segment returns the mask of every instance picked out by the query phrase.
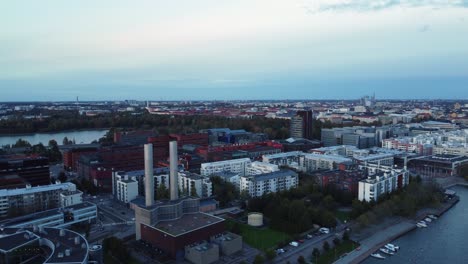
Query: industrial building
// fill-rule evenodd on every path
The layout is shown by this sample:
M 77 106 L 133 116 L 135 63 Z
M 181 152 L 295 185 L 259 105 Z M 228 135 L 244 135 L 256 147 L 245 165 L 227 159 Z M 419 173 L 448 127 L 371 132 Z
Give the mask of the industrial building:
M 210 263 L 219 259 L 219 246 L 213 243 L 209 243 L 211 237 L 216 236 L 225 232 L 225 226 L 224 219 L 206 214 L 200 211 L 200 199 L 192 197 L 179 197 L 178 183 L 179 179 L 177 160 L 177 142 L 170 142 L 170 185 L 170 200 L 166 201 L 154 201 L 154 177 L 149 177 L 154 175 L 153 168 L 153 157 L 151 144 L 145 145 L 145 204 L 135 205 L 135 217 L 136 239 L 145 241 L 164 252 L 176 260 L 188 259 L 197 263 L 204 261 Z M 218 253 L 216 253 L 216 248 L 218 248 Z M 197 247 L 202 244 L 205 246 Z

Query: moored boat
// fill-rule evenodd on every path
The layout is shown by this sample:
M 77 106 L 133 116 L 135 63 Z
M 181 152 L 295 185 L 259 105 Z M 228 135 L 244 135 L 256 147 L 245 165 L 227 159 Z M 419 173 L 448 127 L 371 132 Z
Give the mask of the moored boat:
M 381 248 L 380 251 L 386 254 L 393 256 L 395 253 L 385 248 Z
M 380 254 L 376 253 L 372 254 L 371 255 L 371 256 L 378 259 L 382 259 L 382 260 L 386 258 Z

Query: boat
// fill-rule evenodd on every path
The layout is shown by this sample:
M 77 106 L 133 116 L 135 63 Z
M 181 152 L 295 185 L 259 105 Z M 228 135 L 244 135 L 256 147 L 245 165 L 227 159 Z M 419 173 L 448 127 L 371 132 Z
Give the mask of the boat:
M 395 253 L 385 248 L 381 248 L 380 251 L 386 254 L 393 256 Z
M 433 220 L 437 220 L 438 218 L 434 215 L 429 215 L 428 217 L 432 219 Z
M 424 220 L 429 223 L 433 222 L 432 221 L 432 219 L 428 217 L 429 218 L 425 218 Z
M 427 225 L 422 225 L 421 223 L 417 223 L 416 226 L 419 228 L 427 228 Z
M 421 221 L 417 223 L 417 226 L 420 226 L 426 228 L 428 227 L 426 223 L 423 221 Z
M 372 254 L 371 255 L 371 256 L 378 259 L 382 259 L 382 260 L 386 258 L 380 254 L 376 253 Z
M 398 251 L 400 248 L 397 246 L 393 244 L 389 244 L 391 243 L 385 245 L 386 250 L 387 249 L 394 252 Z

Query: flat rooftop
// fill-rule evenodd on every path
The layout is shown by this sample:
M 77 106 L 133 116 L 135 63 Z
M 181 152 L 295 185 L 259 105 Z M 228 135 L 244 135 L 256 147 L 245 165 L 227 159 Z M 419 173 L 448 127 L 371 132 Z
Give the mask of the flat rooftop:
M 21 232 L 20 232 L 12 234 L 0 234 L 0 252 L 8 252 L 15 249 L 15 248 L 23 246 L 37 240 L 40 237 L 38 237 L 32 233 L 25 231 Z
M 180 218 L 176 220 L 165 221 L 161 221 L 154 225 L 154 228 L 160 231 L 168 234 L 174 237 L 180 236 L 190 232 L 216 224 L 226 221 L 224 219 L 203 213 L 195 213 L 193 214 L 185 214 Z
M 0 251 L 3 251 L 7 252 L 24 246 L 40 238 L 50 241 L 55 245 L 55 249 L 51 250 L 52 254 L 45 258 L 48 259 L 43 263 L 84 263 L 88 256 L 88 244 L 85 238 L 75 232 L 65 229 L 64 230 L 61 236 L 60 231 L 62 229 L 52 228 L 44 228 L 43 232 L 38 231 L 36 232 L 30 228 L 23 229 L 13 228 L 4 228 L 0 233 Z M 69 256 L 65 255 L 65 250 L 69 250 Z M 74 243 L 77 238 L 78 243 Z

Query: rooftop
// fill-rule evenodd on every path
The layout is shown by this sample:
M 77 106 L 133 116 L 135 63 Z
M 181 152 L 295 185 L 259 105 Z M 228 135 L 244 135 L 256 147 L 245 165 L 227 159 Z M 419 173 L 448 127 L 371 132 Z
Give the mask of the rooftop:
M 196 213 L 192 214 L 185 214 L 180 218 L 176 220 L 165 221 L 161 221 L 156 224 L 154 228 L 171 236 L 175 237 L 183 235 L 190 232 L 216 224 L 224 222 L 225 220 L 221 218 L 213 216 L 203 213 Z
M 56 247 L 50 250 L 51 254 L 47 258 L 46 256 L 45 264 L 60 263 L 84 263 L 88 257 L 88 243 L 84 237 L 77 233 L 66 229 L 50 228 L 44 228 L 42 231 L 38 230 L 36 231 L 32 229 L 5 228 L 0 231 L 0 251 L 10 251 L 24 246 L 40 238 L 51 242 Z
M 244 176 L 247 178 L 253 179 L 256 181 L 263 181 L 276 178 L 282 177 L 293 176 L 297 176 L 298 174 L 292 170 L 284 169 L 285 170 L 281 170 L 269 173 L 262 174 L 249 176 Z

